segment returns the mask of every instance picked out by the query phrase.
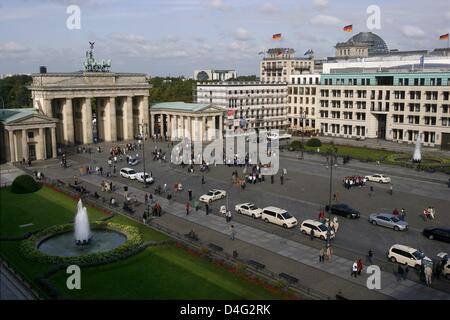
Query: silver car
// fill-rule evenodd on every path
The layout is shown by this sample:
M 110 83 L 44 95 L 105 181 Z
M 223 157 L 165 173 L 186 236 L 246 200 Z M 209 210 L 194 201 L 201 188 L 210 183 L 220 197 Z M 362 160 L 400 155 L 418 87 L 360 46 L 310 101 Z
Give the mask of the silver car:
M 369 215 L 368 221 L 373 224 L 382 226 L 394 229 L 396 231 L 406 231 L 408 228 L 408 223 L 399 219 L 394 215 L 389 213 L 374 213 Z

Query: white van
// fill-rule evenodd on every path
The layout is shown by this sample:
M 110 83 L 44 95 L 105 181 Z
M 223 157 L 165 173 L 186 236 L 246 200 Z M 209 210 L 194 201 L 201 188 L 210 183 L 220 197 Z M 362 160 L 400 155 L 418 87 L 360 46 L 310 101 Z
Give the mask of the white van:
M 286 210 L 279 208 L 271 206 L 263 209 L 261 217 L 261 219 L 267 223 L 271 223 L 279 225 L 284 227 L 285 228 L 290 228 L 295 227 L 298 223 L 296 218 L 289 214 Z
M 398 263 L 403 265 L 407 265 L 420 271 L 422 264 L 422 260 L 427 260 L 431 262 L 433 261 L 430 258 L 426 257 L 424 253 L 418 250 L 404 245 L 396 244 L 391 246 L 388 252 L 388 258 L 391 262 Z
M 327 239 L 328 226 L 323 223 L 319 221 L 309 219 L 304 221 L 303 221 L 300 226 L 300 231 L 305 234 L 309 235 L 311 234 L 311 230 L 314 230 L 314 236 L 323 240 Z M 333 239 L 335 236 L 335 232 L 332 230 L 330 230 L 330 239 Z

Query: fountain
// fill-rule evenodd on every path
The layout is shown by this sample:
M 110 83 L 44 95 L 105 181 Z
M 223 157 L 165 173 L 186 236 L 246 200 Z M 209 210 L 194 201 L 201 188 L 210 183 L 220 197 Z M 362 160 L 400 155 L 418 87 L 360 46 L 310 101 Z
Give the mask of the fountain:
M 92 236 L 86 207 L 84 207 L 80 198 L 77 205 L 77 213 L 75 219 L 74 233 L 75 241 L 77 245 L 84 245 L 88 244 Z
M 421 145 L 420 136 L 418 136 L 416 141 L 415 148 L 412 160 L 415 163 L 420 163 L 422 159 L 421 150 Z

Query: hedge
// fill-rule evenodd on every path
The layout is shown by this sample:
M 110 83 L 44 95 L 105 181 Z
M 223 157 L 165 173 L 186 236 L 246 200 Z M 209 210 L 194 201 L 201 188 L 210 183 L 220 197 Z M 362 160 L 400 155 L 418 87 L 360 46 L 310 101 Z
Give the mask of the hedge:
M 111 250 L 104 252 L 93 253 L 84 255 L 67 257 L 53 256 L 41 252 L 38 248 L 38 242 L 43 238 L 50 235 L 68 232 L 74 230 L 74 224 L 66 224 L 53 226 L 38 232 L 22 242 L 20 248 L 25 257 L 29 259 L 40 263 L 49 264 L 69 265 L 74 264 L 80 265 L 95 264 L 113 260 L 118 260 L 128 256 L 129 251 L 134 251 L 140 247 L 143 241 L 139 230 L 135 227 L 105 222 L 95 222 L 91 224 L 91 229 L 111 229 L 122 233 L 126 235 L 127 239 L 123 244 Z
M 312 138 L 308 140 L 306 144 L 309 147 L 321 147 L 322 144 L 320 140 L 316 138 Z
M 32 176 L 26 175 L 21 175 L 17 177 L 16 177 L 13 182 L 11 188 L 12 193 L 20 194 L 33 193 L 37 191 L 41 188 L 41 185 L 34 180 Z

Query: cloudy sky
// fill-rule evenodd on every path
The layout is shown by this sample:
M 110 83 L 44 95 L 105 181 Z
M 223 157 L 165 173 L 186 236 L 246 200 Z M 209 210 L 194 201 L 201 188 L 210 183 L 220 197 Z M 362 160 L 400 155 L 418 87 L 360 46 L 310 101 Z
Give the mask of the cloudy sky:
M 446 46 L 446 42 L 437 40 L 439 35 L 450 32 L 450 6 L 448 0 L 234 0 L 0 0 L 0 73 L 28 73 L 37 72 L 40 65 L 47 65 L 49 72 L 80 70 L 90 41 L 95 41 L 95 58 L 100 59 L 112 59 L 112 71 L 142 72 L 151 75 L 192 76 L 193 70 L 200 68 L 232 68 L 242 75 L 258 73 L 259 52 L 272 47 L 293 47 L 301 57 L 311 47 L 317 57 L 333 56 L 335 43 L 346 40 L 352 35 L 341 30 L 344 25 L 353 24 L 353 34 L 362 31 L 373 31 L 382 37 L 389 47 L 403 50 L 428 49 Z M 369 30 L 366 22 L 369 17 L 367 9 L 371 4 L 380 7 L 380 30 Z M 72 21 L 66 9 L 72 4 L 78 5 L 81 13 L 79 29 L 67 29 L 67 20 Z M 271 39 L 273 33 L 282 33 L 284 40 L 276 42 Z

